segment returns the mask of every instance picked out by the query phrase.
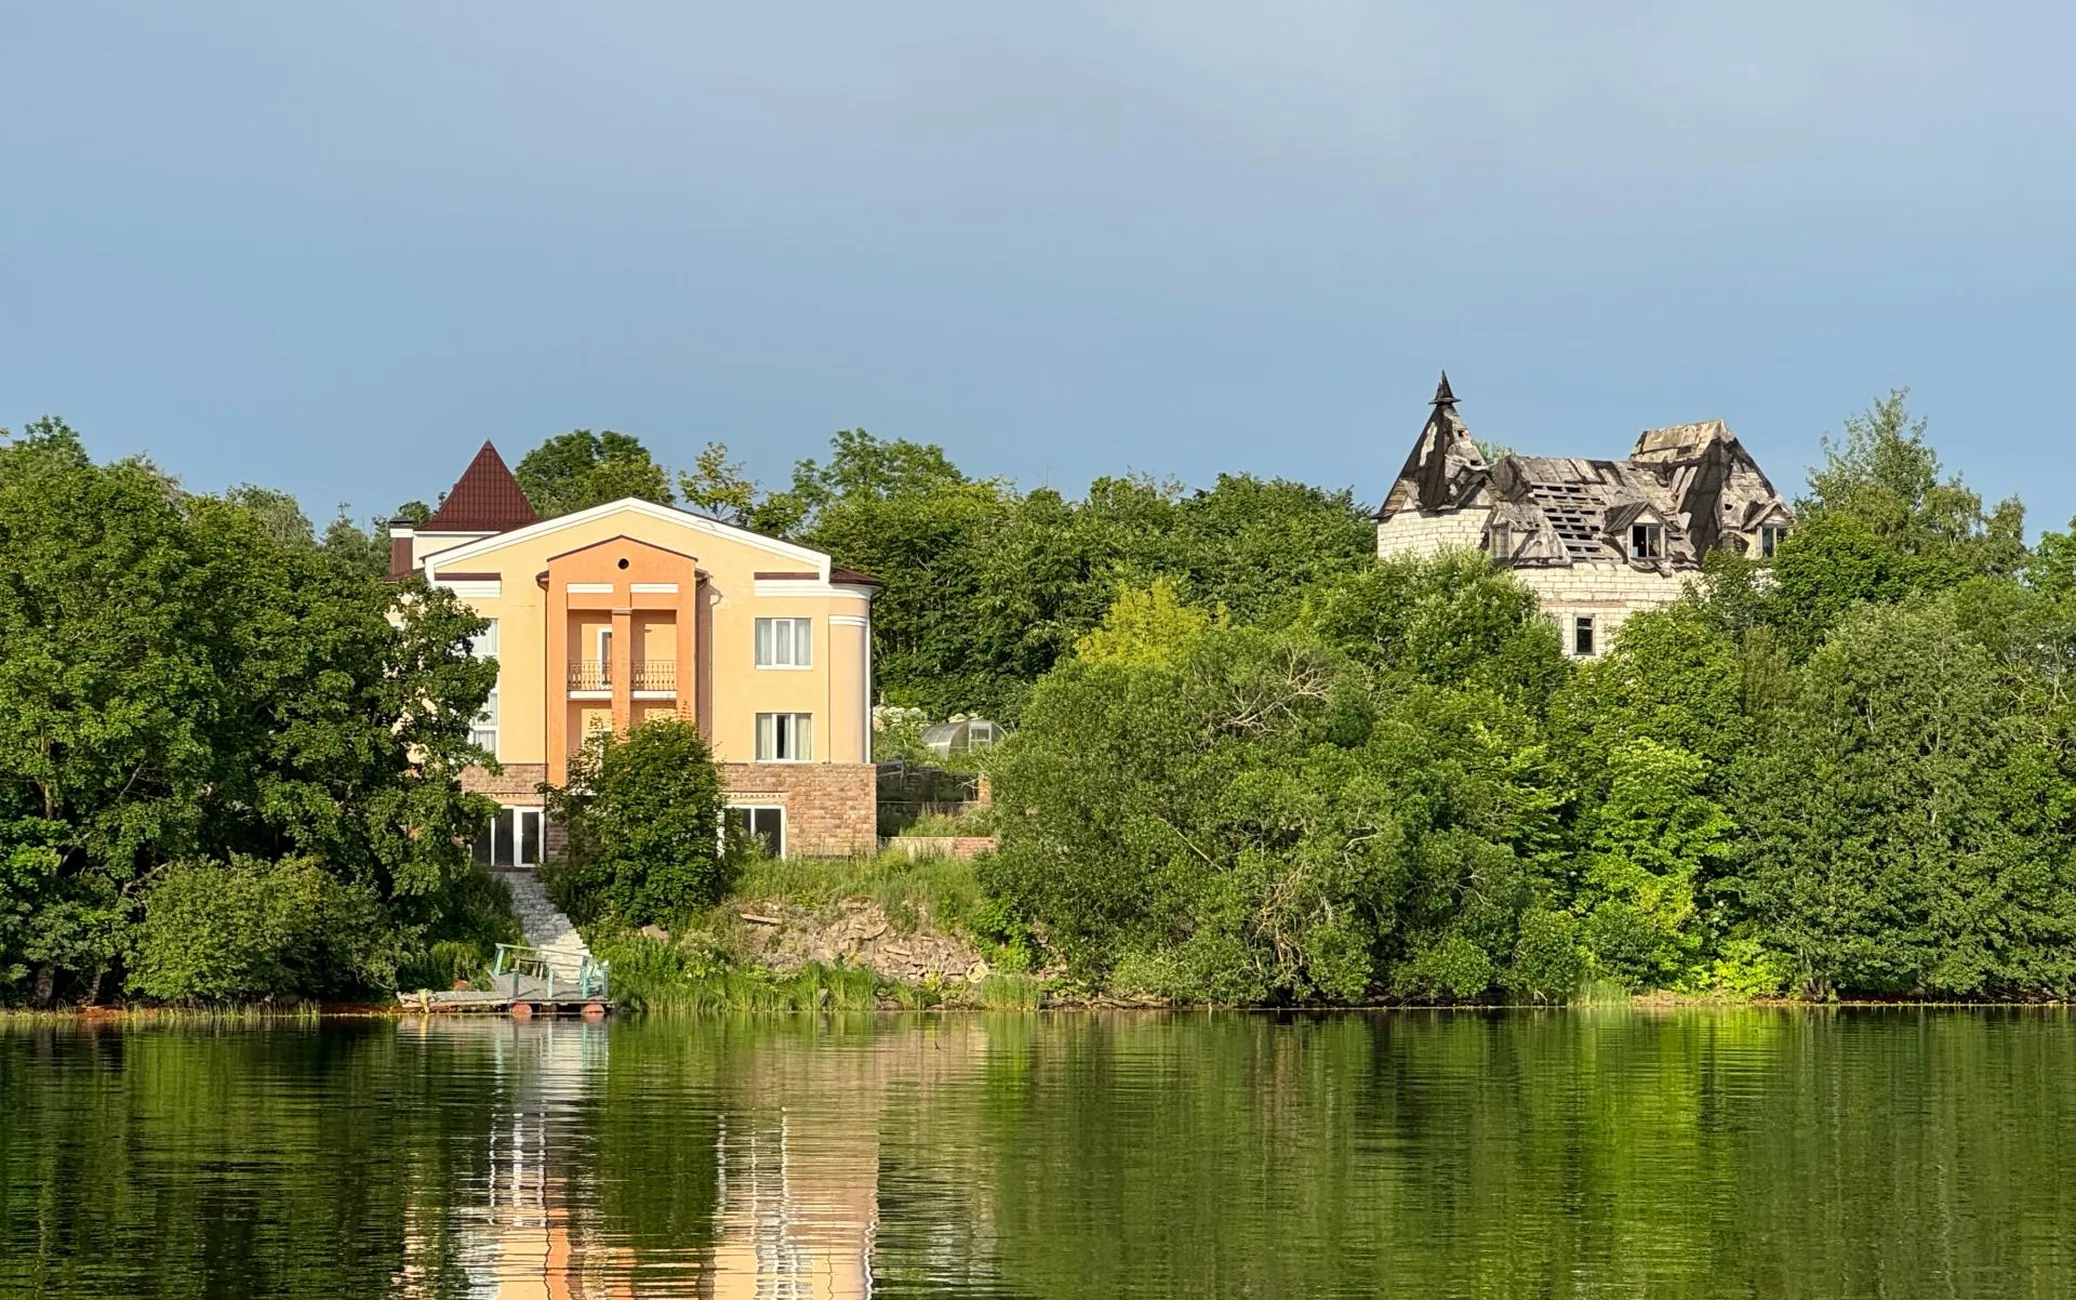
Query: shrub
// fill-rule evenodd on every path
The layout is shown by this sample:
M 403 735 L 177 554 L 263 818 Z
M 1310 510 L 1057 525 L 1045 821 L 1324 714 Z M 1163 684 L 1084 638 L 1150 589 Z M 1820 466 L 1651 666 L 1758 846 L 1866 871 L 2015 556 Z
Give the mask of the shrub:
M 629 925 L 666 924 L 717 901 L 728 889 L 729 871 L 720 843 L 721 782 L 710 751 L 694 725 L 674 718 L 645 721 L 618 735 L 603 733 L 590 739 L 571 761 L 567 786 L 547 789 L 548 811 L 568 828 L 567 862 L 544 874 L 558 904 L 581 922 L 613 917 Z
M 311 858 L 268 861 L 239 857 L 228 863 L 195 863 L 175 867 L 148 895 L 129 980 L 131 989 L 155 999 L 212 1002 L 315 996 L 362 990 L 388 982 L 394 970 L 384 951 L 386 932 L 382 910 L 370 890 L 338 880 Z
M 518 944 L 525 938 L 507 885 L 480 868 L 473 868 L 451 880 L 437 900 L 437 911 L 431 926 L 418 932 L 417 943 L 398 971 L 398 988 L 446 989 L 459 982 L 469 982 L 485 974 L 494 957 L 497 943 Z

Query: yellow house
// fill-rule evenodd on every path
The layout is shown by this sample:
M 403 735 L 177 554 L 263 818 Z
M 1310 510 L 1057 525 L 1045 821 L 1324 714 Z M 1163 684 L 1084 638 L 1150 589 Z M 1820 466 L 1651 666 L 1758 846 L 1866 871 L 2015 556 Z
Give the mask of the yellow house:
M 498 658 L 499 682 L 479 724 L 478 742 L 500 760 L 502 775 L 471 768 L 463 784 L 498 798 L 502 811 L 476 852 L 487 865 L 537 865 L 560 837 L 543 817 L 539 785 L 564 781 L 569 757 L 593 731 L 667 715 L 696 721 L 720 765 L 731 819 L 784 855 L 843 854 L 872 845 L 876 831 L 875 770 L 871 761 L 871 607 L 878 580 L 834 565 L 827 554 L 688 512 L 631 497 L 546 521 L 538 517 L 494 447 L 487 442 L 433 515 L 415 528 L 400 519 L 391 528 L 391 575 L 421 574 L 491 621 L 477 652 Z

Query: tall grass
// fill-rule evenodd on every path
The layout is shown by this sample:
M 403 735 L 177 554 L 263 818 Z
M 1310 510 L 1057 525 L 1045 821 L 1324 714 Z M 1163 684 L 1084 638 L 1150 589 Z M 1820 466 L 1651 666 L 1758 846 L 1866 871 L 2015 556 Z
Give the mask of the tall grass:
M 281 1004 L 200 1005 L 189 1007 L 166 1005 L 142 1005 L 85 1009 L 41 1010 L 0 1007 L 0 1025 L 86 1022 L 127 1026 L 174 1025 L 186 1028 L 238 1028 L 291 1025 L 316 1026 L 325 1012 L 322 1005 L 312 1001 Z
M 877 903 L 897 927 L 911 931 L 926 919 L 937 928 L 955 928 L 964 924 L 982 904 L 983 896 L 971 861 L 942 857 L 910 858 L 898 852 L 834 860 L 753 858 L 742 865 L 732 893 L 744 902 L 776 901 L 819 910 L 847 898 L 865 897 Z

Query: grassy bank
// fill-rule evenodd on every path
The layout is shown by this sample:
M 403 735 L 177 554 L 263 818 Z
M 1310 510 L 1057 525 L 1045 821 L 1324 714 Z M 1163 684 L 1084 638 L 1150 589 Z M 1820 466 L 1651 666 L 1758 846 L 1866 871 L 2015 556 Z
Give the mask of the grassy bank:
M 1033 1009 L 1043 1001 L 1042 983 L 1030 971 L 1030 946 L 983 896 L 970 861 L 885 854 L 844 860 L 752 860 L 742 865 L 727 900 L 665 932 L 592 927 L 585 936 L 596 955 L 612 963 L 613 996 L 633 1008 L 660 1011 L 797 1011 L 948 1008 Z

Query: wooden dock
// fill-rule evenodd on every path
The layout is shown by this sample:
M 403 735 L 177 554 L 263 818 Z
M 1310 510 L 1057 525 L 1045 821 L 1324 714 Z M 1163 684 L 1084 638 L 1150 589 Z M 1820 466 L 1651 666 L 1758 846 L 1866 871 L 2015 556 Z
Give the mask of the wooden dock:
M 503 1014 L 518 1018 L 576 1015 L 595 1019 L 609 1015 L 615 1006 L 609 995 L 609 964 L 593 960 L 587 954 L 575 970 L 564 970 L 559 962 L 534 949 L 515 945 L 499 945 L 495 965 L 484 989 L 398 991 L 397 996 L 402 1007 L 425 1014 Z

